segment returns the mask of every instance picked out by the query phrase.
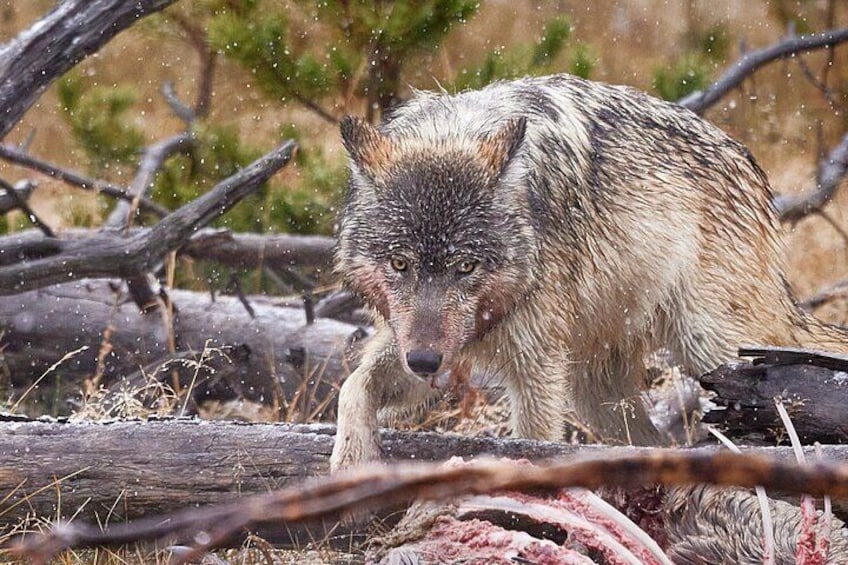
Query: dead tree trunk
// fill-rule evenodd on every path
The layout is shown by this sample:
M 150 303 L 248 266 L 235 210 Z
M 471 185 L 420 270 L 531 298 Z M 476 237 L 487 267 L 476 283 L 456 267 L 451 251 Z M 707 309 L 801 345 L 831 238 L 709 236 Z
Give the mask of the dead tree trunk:
M 0 424 L 0 501 L 0 533 L 11 530 L 25 516 L 38 516 L 51 520 L 73 516 L 78 520 L 117 523 L 125 520 L 169 512 L 183 508 L 224 502 L 251 494 L 265 493 L 326 472 L 335 429 L 329 425 L 241 424 L 184 420 L 139 422 L 79 423 L 11 422 Z M 455 455 L 469 457 L 482 453 L 538 459 L 575 452 L 576 447 L 522 440 L 502 440 L 421 433 L 384 433 L 385 455 L 398 459 L 439 460 Z M 335 542 L 344 547 L 350 542 L 334 522 L 305 529 L 294 527 L 285 532 L 273 527 L 260 534 L 273 543 L 301 545 L 322 538 L 332 527 Z

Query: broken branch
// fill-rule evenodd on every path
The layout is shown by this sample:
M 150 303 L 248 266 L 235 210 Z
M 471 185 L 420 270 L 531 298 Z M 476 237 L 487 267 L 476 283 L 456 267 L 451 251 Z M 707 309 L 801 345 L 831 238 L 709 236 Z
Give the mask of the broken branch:
M 11 146 L 0 144 L 0 159 L 37 171 L 56 179 L 85 190 L 89 190 L 101 193 L 111 197 L 127 201 L 134 201 L 134 196 L 122 188 L 102 181 L 90 179 L 80 174 L 43 161 L 30 155 L 25 152 Z M 169 213 L 168 209 L 144 197 L 137 200 L 140 208 L 161 218 Z
M 796 195 L 779 195 L 774 198 L 774 203 L 778 211 L 781 221 L 795 222 L 812 213 L 819 211 L 832 199 L 848 170 L 848 135 L 845 135 L 837 146 L 833 148 L 826 159 L 822 162 L 817 176 L 818 180 L 816 188 Z
M 83 278 L 114 277 L 128 278 L 150 270 L 169 252 L 178 248 L 195 232 L 229 209 L 238 201 L 255 190 L 289 161 L 296 146 L 293 141 L 289 141 L 217 185 L 212 190 L 167 216 L 149 230 L 128 238 L 123 238 L 113 233 L 103 232 L 83 240 L 53 241 L 63 251 L 34 259 L 27 259 L 16 264 L 0 267 L 0 294 L 8 295 L 61 282 Z
M 739 85 L 759 68 L 775 60 L 786 58 L 807 51 L 832 47 L 848 40 L 848 28 L 825 31 L 821 33 L 785 39 L 771 46 L 744 54 L 725 74 L 704 90 L 694 92 L 678 101 L 678 104 L 687 108 L 698 114 L 702 114 L 731 90 Z
M 97 51 L 119 33 L 146 16 L 161 11 L 176 0 L 136 0 L 130 3 L 123 0 L 67 0 L 60 3 L 46 15 L 14 39 L 0 47 L 0 107 L 2 111 L 0 118 L 0 139 L 6 136 L 29 108 L 55 78 L 63 74 L 89 55 Z

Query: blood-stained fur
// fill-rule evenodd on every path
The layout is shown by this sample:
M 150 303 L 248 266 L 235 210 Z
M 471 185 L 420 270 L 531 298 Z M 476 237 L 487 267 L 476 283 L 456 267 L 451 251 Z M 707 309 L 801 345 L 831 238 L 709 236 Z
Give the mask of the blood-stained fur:
M 798 310 L 786 284 L 776 215 L 766 177 L 746 148 L 691 112 L 632 89 L 562 75 L 505 82 L 462 94 L 418 93 L 378 128 L 353 118 L 345 118 L 340 131 L 350 158 L 350 181 L 338 228 L 337 267 L 345 282 L 374 309 L 377 333 L 368 343 L 361 363 L 341 389 L 333 468 L 345 467 L 378 456 L 377 411 L 385 407 L 409 407 L 433 395 L 427 377 L 461 363 L 501 375 L 511 402 L 513 430 L 518 437 L 560 439 L 566 417 L 582 423 L 601 440 L 637 444 L 663 443 L 640 399 L 645 352 L 666 347 L 694 375 L 732 358 L 742 344 L 778 344 L 846 351 L 847 336 Z

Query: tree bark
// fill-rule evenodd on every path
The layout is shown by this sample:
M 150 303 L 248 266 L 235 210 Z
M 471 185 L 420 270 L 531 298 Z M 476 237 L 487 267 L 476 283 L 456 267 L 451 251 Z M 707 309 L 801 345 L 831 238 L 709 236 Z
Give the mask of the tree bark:
M 77 393 L 81 379 L 95 374 L 104 344 L 111 350 L 101 359 L 105 385 L 136 372 L 141 368 L 160 364 L 172 356 L 167 328 L 161 312 L 142 313 L 125 295 L 104 280 L 85 280 L 10 296 L 0 296 L 0 359 L 14 386 L 25 386 L 33 382 L 63 356 L 83 346 L 88 348 L 64 362 L 51 374 L 61 376 L 63 383 Z M 176 308 L 173 329 L 176 352 L 202 352 L 207 347 L 247 347 L 247 358 L 234 358 L 227 385 L 246 398 L 271 402 L 276 396 L 279 403 L 293 399 L 302 385 L 309 394 L 299 396 L 304 409 L 333 393 L 336 385 L 347 372 L 344 356 L 345 347 L 351 336 L 362 331 L 355 326 L 328 319 L 319 319 L 307 326 L 303 309 L 272 306 L 263 301 L 251 301 L 256 316 L 251 317 L 238 298 L 178 290 L 171 290 L 169 296 Z
M 8 422 L 0 424 L 0 451 L 4 455 L 0 469 L 0 531 L 11 527 L 26 515 L 51 519 L 74 516 L 76 520 L 98 523 L 114 523 L 189 507 L 230 501 L 253 493 L 265 493 L 326 472 L 334 436 L 333 425 L 240 424 L 191 420 L 98 423 Z M 476 438 L 445 434 L 384 431 L 382 437 L 384 456 L 390 460 L 444 460 L 454 456 L 469 458 L 484 454 L 507 458 L 538 460 L 554 457 L 630 452 L 641 448 L 612 448 L 600 446 L 579 446 L 504 438 Z M 336 526 L 330 523 L 303 529 L 270 528 L 260 533 L 273 543 L 291 544 L 323 539 L 324 529 Z M 836 460 L 848 457 L 847 446 L 823 446 L 824 459 Z M 760 453 L 785 460 L 794 458 L 790 448 L 759 449 Z M 345 546 L 349 541 L 343 528 L 334 531 L 330 544 Z

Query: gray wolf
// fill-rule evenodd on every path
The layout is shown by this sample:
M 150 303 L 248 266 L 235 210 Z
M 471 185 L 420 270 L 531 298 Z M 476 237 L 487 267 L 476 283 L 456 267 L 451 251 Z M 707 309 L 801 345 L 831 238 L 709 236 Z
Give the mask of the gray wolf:
M 744 146 L 690 111 L 627 87 L 605 85 L 569 76 L 552 76 L 497 83 L 480 90 L 455 94 L 418 92 L 377 128 L 352 117 L 341 122 L 342 140 L 350 158 L 350 180 L 337 229 L 336 269 L 374 311 L 377 333 L 367 344 L 360 364 L 340 389 L 337 437 L 330 465 L 336 470 L 379 456 L 377 411 L 412 406 L 433 394 L 427 378 L 461 364 L 499 372 L 510 400 L 514 436 L 551 440 L 561 438 L 565 418 L 579 422 L 602 441 L 660 445 L 664 440 L 653 426 L 640 399 L 645 352 L 666 347 L 689 372 L 699 374 L 733 358 L 743 344 L 793 345 L 845 351 L 848 340 L 844 332 L 818 322 L 797 308 L 785 279 L 778 222 L 767 177 Z

